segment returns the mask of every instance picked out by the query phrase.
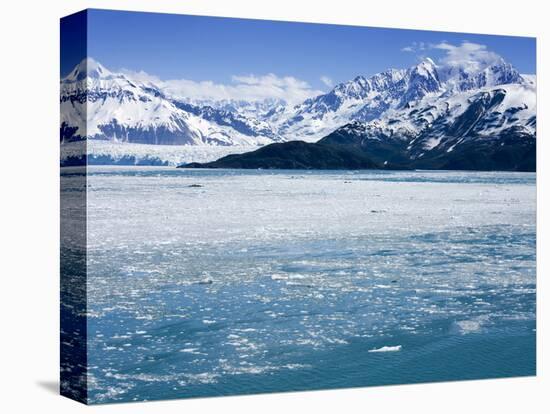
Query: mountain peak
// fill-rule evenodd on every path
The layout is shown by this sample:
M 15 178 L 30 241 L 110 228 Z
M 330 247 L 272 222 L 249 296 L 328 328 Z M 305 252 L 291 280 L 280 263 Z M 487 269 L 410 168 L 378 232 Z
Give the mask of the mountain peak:
M 79 81 L 83 80 L 87 77 L 94 78 L 103 78 L 112 75 L 112 73 L 97 61 L 90 57 L 86 57 L 77 65 L 75 67 L 65 78 L 65 80 L 70 81 Z
M 405 89 L 402 95 L 398 106 L 402 107 L 410 103 L 410 102 L 419 100 L 428 94 L 440 91 L 442 87 L 439 76 L 436 64 L 430 58 L 426 58 L 416 65 L 408 69 L 406 78 Z
M 438 78 L 437 71 L 437 66 L 434 61 L 430 57 L 426 57 L 419 63 L 411 68 L 411 73 L 415 73 L 425 77 L 431 77 Z
M 501 58 L 501 60 L 493 65 L 486 69 L 485 72 L 489 73 L 493 83 L 496 85 L 504 84 L 517 83 L 526 83 L 517 69 L 513 65 Z
M 426 57 L 422 59 L 422 61 L 416 66 L 419 67 L 431 68 L 437 66 L 433 60 L 429 57 Z
M 463 65 L 447 66 L 441 67 L 442 79 L 447 85 L 447 89 L 452 92 L 455 91 L 464 91 L 482 88 L 483 87 L 491 87 L 508 84 L 526 84 L 525 80 L 513 65 L 499 56 L 497 59 L 477 62 L 468 66 Z
M 435 64 L 433 60 L 429 57 L 427 57 L 422 61 L 425 62 L 431 65 L 435 66 Z

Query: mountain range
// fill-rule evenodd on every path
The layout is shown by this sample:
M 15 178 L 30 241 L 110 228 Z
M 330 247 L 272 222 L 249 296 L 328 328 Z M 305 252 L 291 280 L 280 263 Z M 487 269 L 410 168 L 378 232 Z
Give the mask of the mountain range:
M 439 66 L 428 58 L 407 69 L 391 69 L 367 78 L 360 76 L 335 86 L 332 90 L 296 105 L 290 105 L 278 100 L 261 102 L 195 101 L 168 93 L 153 82 L 134 79 L 129 74 L 112 72 L 91 58 L 86 58 L 61 80 L 61 143 L 65 144 L 85 139 L 120 144 L 140 144 L 174 146 L 229 147 L 255 149 L 276 143 L 266 159 L 263 147 L 253 157 L 254 163 L 245 162 L 251 155 L 243 155 L 237 164 L 244 168 L 277 168 L 271 165 L 273 154 L 277 154 L 277 165 L 292 165 L 304 168 L 322 168 L 322 163 L 293 162 L 291 154 L 299 154 L 303 161 L 327 153 L 327 168 L 349 168 L 353 165 L 383 168 L 417 168 L 535 170 L 536 161 L 536 82 L 534 76 L 520 74 L 511 64 L 500 59 L 472 69 Z M 194 164 L 209 167 L 226 165 L 224 158 L 215 163 Z M 320 144 L 310 147 L 288 142 L 298 141 Z M 235 156 L 230 154 L 231 165 L 236 165 Z M 332 158 L 337 147 L 338 161 Z

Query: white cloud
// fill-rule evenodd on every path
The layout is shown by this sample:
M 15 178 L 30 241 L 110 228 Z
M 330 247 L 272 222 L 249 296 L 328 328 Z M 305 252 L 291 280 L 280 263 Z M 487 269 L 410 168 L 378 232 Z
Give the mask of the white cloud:
M 412 44 L 402 48 L 400 51 L 416 53 L 421 58 L 425 58 L 429 51 L 439 50 L 444 52 L 443 56 L 435 60 L 439 66 L 451 69 L 455 71 L 461 69 L 467 72 L 477 72 L 491 65 L 501 62 L 503 58 L 497 54 L 487 49 L 487 46 L 471 42 L 465 41 L 457 45 L 444 41 L 436 44 L 421 42 L 413 42 Z
M 149 82 L 153 83 L 158 84 L 162 82 L 158 77 L 151 75 L 143 71 L 133 71 L 125 68 L 121 68 L 119 72 L 127 76 L 127 77 L 136 81 L 145 82 Z
M 424 42 L 413 42 L 413 43 L 407 46 L 402 48 L 401 51 L 406 52 L 418 52 L 426 50 L 430 46 Z
M 267 99 L 278 99 L 286 101 L 291 104 L 299 103 L 308 98 L 324 92 L 314 89 L 306 82 L 291 76 L 280 77 L 272 73 L 258 76 L 253 74 L 237 76 L 232 76 L 231 83 L 226 84 L 209 81 L 196 81 L 185 79 L 177 79 L 164 81 L 143 71 L 135 72 L 124 69 L 120 71 L 133 79 L 145 82 L 151 82 L 159 86 L 167 93 L 175 97 L 202 100 L 236 100 L 259 101 Z
M 324 75 L 320 77 L 321 82 L 323 82 L 326 86 L 331 87 L 334 85 L 333 80 L 329 77 Z
M 478 71 L 488 66 L 498 63 L 502 61 L 502 57 L 496 53 L 489 50 L 485 45 L 465 41 L 458 45 L 454 45 L 447 42 L 442 42 L 438 44 L 432 45 L 432 48 L 445 51 L 445 55 L 440 59 L 440 63 L 445 66 L 453 68 L 460 68 L 469 72 L 472 71 Z

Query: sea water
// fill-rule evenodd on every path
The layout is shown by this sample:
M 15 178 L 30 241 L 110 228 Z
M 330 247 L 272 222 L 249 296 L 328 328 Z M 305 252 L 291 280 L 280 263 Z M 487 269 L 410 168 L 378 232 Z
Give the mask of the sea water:
M 88 343 L 88 394 L 93 403 L 412 383 L 534 375 L 536 326 L 536 193 L 534 173 L 387 171 L 281 171 L 195 170 L 148 167 L 92 167 L 88 169 L 87 339 Z

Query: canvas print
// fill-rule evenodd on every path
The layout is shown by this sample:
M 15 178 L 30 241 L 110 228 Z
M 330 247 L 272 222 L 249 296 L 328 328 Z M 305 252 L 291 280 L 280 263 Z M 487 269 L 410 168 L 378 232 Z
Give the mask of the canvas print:
M 61 393 L 89 404 L 526 376 L 536 375 L 536 43 L 535 38 L 101 10 L 86 10 L 61 19 L 60 143 L 61 183 Z

